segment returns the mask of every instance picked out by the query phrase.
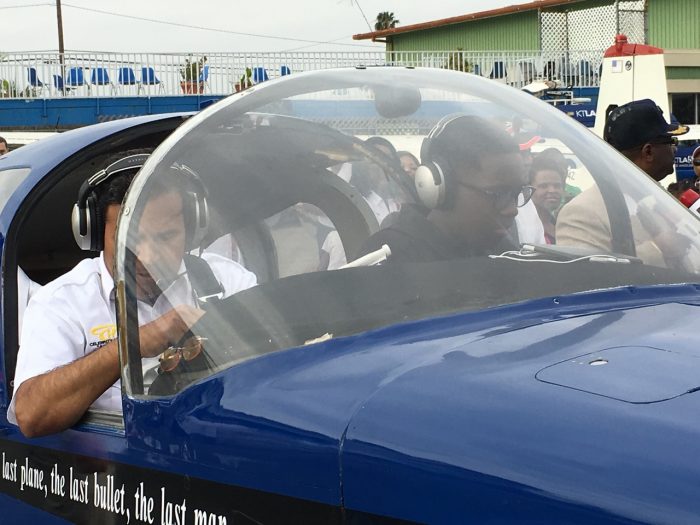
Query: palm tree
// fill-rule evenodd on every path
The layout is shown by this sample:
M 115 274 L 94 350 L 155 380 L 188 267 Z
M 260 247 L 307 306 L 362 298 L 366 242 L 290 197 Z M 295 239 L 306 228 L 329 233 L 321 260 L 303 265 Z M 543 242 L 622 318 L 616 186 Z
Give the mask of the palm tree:
M 375 24 L 375 30 L 379 31 L 387 29 L 391 29 L 397 27 L 395 26 L 401 22 L 394 18 L 394 12 L 380 12 L 377 16 Z

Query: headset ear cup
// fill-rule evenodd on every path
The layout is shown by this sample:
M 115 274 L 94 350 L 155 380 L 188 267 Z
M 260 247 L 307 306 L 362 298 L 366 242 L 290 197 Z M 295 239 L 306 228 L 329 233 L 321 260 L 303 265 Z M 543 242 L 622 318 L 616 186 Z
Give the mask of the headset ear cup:
M 85 208 L 81 208 L 78 203 L 74 204 L 71 216 L 71 224 L 74 237 L 77 244 L 80 249 L 86 251 L 100 251 L 103 249 L 104 223 L 103 218 L 97 208 L 97 198 L 93 195 L 89 195 L 85 201 Z
M 416 170 L 414 179 L 418 195 L 423 205 L 430 209 L 441 208 L 445 201 L 445 192 L 446 182 L 443 171 L 439 164 L 433 162 L 429 162 L 419 166 Z
M 138 153 L 124 157 L 111 164 L 104 169 L 96 173 L 82 183 L 78 193 L 78 202 L 74 205 L 71 215 L 71 224 L 75 241 L 81 250 L 90 251 L 101 251 L 104 247 L 104 217 L 98 205 L 98 198 L 95 192 L 97 187 L 103 184 L 116 175 L 125 171 L 139 170 L 149 157 L 150 153 Z
M 87 214 L 89 227 L 87 234 L 90 241 L 89 251 L 101 251 L 104 246 L 104 219 L 102 214 L 98 208 L 97 198 L 94 194 L 89 196 L 86 202 L 87 206 L 86 212 Z
M 183 203 L 183 217 L 187 226 L 186 237 L 186 249 L 188 252 L 201 246 L 209 227 L 209 220 L 208 203 L 204 194 L 192 192 L 185 192 L 185 198 L 186 202 Z
M 89 233 L 89 220 L 87 217 L 85 209 L 79 207 L 77 202 L 73 207 L 71 215 L 71 224 L 74 238 L 78 246 L 82 250 L 89 250 L 90 239 L 87 234 Z

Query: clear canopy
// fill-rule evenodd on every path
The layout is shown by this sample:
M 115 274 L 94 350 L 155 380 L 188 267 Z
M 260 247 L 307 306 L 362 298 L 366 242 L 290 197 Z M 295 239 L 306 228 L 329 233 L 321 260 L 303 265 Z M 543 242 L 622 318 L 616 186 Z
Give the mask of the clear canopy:
M 463 73 L 442 70 L 381 67 L 303 73 L 255 86 L 194 116 L 163 143 L 137 177 L 127 198 L 119 228 L 117 259 L 120 335 L 126 389 L 133 395 L 167 396 L 223 369 L 264 354 L 351 335 L 407 321 L 602 288 L 695 281 L 700 265 L 700 222 L 650 178 L 588 130 L 536 98 L 499 83 Z M 188 341 L 174 341 L 165 361 L 141 361 L 136 328 L 145 322 L 142 302 L 165 311 L 184 302 L 207 312 L 190 329 Z

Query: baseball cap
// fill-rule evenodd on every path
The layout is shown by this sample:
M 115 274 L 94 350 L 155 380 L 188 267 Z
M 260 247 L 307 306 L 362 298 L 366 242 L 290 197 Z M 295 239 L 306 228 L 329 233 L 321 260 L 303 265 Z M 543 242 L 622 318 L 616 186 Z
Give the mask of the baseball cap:
M 700 146 L 696 148 L 695 149 L 692 153 L 692 154 L 691 158 L 694 159 L 700 155 Z
M 688 133 L 689 127 L 678 124 L 669 124 L 664 117 L 661 108 L 653 101 L 649 99 L 635 101 L 613 108 L 607 116 L 604 131 L 604 140 L 620 151 L 631 149 L 659 138 L 668 138 Z

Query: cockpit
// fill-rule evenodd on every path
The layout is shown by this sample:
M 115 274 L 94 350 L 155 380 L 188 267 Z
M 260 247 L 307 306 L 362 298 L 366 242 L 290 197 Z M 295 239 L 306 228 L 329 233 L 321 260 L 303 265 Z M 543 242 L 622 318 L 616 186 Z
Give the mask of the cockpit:
M 656 183 L 590 131 L 532 96 L 482 78 L 452 71 L 385 67 L 303 73 L 250 88 L 192 117 L 159 146 L 136 178 L 124 204 L 118 231 L 116 280 L 124 386 L 131 396 L 167 397 L 206 377 L 269 353 L 305 345 L 323 351 L 327 342 L 409 322 L 536 299 L 614 287 L 695 282 L 700 268 L 700 223 Z M 143 237 L 149 204 L 169 190 L 181 195 L 188 256 L 201 259 L 221 258 L 232 261 L 255 275 L 257 284 L 229 293 L 196 285 L 204 279 L 188 266 L 160 267 L 157 261 L 145 269 L 165 294 L 176 278 L 186 274 L 203 315 L 189 330 L 197 345 L 176 341 L 177 365 L 149 367 L 140 360 L 138 289 L 139 254 L 145 242 L 153 250 L 168 251 L 168 238 Z M 401 153 L 409 153 L 420 162 L 416 170 L 402 168 Z M 540 179 L 531 170 L 542 165 L 554 173 Z M 540 199 L 536 194 L 540 185 L 551 189 Z M 587 203 L 574 212 L 573 202 Z M 549 215 L 537 210 L 540 201 Z

